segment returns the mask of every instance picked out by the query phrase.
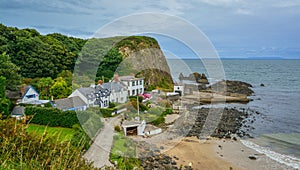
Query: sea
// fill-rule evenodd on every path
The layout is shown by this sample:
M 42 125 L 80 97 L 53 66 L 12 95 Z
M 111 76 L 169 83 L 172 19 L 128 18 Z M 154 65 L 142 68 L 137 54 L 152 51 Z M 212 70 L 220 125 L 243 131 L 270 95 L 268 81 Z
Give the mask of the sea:
M 227 80 L 237 80 L 249 83 L 253 86 L 254 95 L 250 97 L 254 100 L 246 104 L 226 104 L 226 107 L 233 107 L 249 109 L 261 114 L 255 114 L 256 119 L 252 125 L 255 128 L 248 132 L 255 138 L 245 138 L 241 140 L 243 144 L 283 164 L 287 165 L 296 169 L 300 169 L 300 60 L 283 60 L 279 59 L 273 60 L 269 59 L 265 60 L 245 59 L 232 59 L 210 60 L 207 61 L 198 59 L 167 59 L 174 81 L 178 81 L 178 77 L 181 72 L 186 76 L 193 72 L 205 73 L 212 83 L 219 81 L 223 77 Z

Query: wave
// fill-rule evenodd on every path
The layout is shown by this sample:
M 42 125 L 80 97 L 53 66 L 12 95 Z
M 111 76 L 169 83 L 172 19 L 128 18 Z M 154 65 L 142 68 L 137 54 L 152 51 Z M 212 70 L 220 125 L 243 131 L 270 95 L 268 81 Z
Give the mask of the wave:
M 250 141 L 245 140 L 241 140 L 242 144 L 249 148 L 253 149 L 258 152 L 262 154 L 264 154 L 270 158 L 278 162 L 294 168 L 296 169 L 300 169 L 300 159 L 297 158 L 289 155 L 280 154 L 271 150 L 268 148 L 263 147 L 256 144 Z

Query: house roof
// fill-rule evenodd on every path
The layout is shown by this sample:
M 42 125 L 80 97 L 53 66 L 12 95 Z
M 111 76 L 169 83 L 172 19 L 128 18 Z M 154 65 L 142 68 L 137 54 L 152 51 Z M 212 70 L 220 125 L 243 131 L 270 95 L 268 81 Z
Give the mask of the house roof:
M 94 95 L 95 91 L 95 88 L 89 87 L 82 87 L 77 90 L 88 99 L 94 99 L 95 97 L 95 93 Z
M 141 122 L 135 121 L 128 121 L 124 120 L 122 124 L 122 127 L 133 127 L 138 126 L 142 123 Z
M 23 106 L 15 106 L 12 111 L 12 115 L 24 115 L 25 111 L 25 107 Z
M 86 106 L 86 104 L 80 97 L 76 96 L 75 97 L 71 97 L 63 99 L 59 99 L 54 101 L 57 108 L 63 110 L 73 108 L 79 107 Z
M 116 92 L 119 92 L 123 89 L 127 87 L 122 83 L 120 82 L 110 82 L 102 84 L 102 87 L 107 89 L 111 89 L 109 90 Z
M 10 99 L 21 99 L 22 95 L 21 97 L 21 94 L 19 90 L 16 91 L 6 90 L 6 97 Z

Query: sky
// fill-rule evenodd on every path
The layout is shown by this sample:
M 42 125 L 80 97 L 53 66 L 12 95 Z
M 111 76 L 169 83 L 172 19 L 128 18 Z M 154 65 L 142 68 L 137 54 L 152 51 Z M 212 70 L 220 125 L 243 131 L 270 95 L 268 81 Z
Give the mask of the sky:
M 144 12 L 159 13 L 180 17 L 193 25 L 203 32 L 211 42 L 214 47 L 221 58 L 275 57 L 280 57 L 290 59 L 300 59 L 300 0 L 196 0 L 166 0 L 160 1 L 138 0 L 129 0 L 125 1 L 119 0 L 50 0 L 46 1 L 38 0 L 0 0 L 0 22 L 5 25 L 21 28 L 32 28 L 37 29 L 40 33 L 45 34 L 57 32 L 70 36 L 85 38 L 91 38 L 98 29 L 115 20 L 121 17 Z M 159 42 L 163 49 L 167 50 L 182 58 L 189 58 L 193 57 L 192 53 L 179 42 L 167 37 L 153 35 Z

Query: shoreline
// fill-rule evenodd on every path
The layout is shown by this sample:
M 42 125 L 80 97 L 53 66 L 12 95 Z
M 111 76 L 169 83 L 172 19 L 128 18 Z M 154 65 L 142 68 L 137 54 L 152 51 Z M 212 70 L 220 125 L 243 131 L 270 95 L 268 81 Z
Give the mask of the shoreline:
M 227 139 L 209 138 L 209 140 L 200 140 L 195 137 L 185 137 L 181 142 L 171 149 L 163 153 L 175 159 L 178 166 L 182 166 L 183 168 L 202 169 L 283 169 L 295 169 L 291 167 L 280 163 L 270 158 L 264 154 L 262 154 L 244 145 L 239 139 L 236 141 Z M 250 159 L 249 156 L 253 156 L 257 159 Z

